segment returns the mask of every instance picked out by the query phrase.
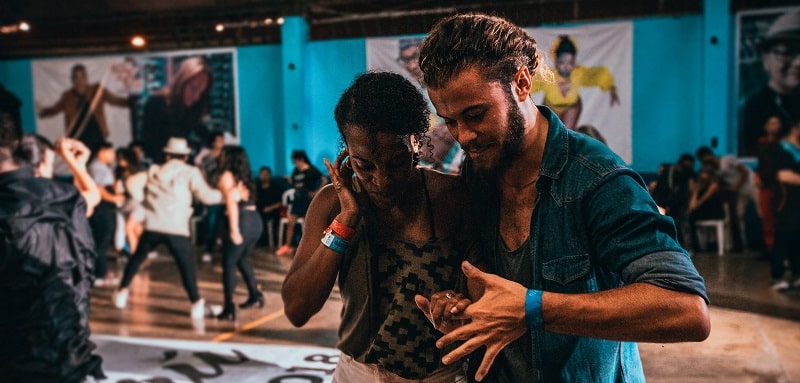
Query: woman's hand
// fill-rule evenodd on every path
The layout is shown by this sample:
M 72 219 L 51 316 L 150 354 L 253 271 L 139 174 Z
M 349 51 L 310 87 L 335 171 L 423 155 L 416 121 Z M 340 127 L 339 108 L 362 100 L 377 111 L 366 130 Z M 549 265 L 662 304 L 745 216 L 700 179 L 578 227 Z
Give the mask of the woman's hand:
M 361 215 L 356 193 L 353 189 L 354 176 L 354 172 L 348 161 L 349 152 L 346 147 L 337 157 L 333 164 L 326 158 L 324 162 L 338 197 L 341 209 L 340 213 L 336 220 L 350 227 L 355 227 Z
M 243 237 L 240 231 L 231 231 L 230 234 L 231 240 L 234 245 L 241 245 L 243 242 Z
M 61 138 L 56 141 L 55 145 L 56 153 L 60 155 L 68 164 L 72 163 L 82 168 L 85 168 L 92 152 L 79 140 L 68 138 Z
M 415 302 L 419 308 L 434 326 L 434 328 L 446 334 L 455 329 L 468 322 L 469 320 L 457 317 L 472 303 L 471 300 L 463 295 L 452 290 L 447 290 L 432 294 L 430 300 L 420 295 L 415 296 Z

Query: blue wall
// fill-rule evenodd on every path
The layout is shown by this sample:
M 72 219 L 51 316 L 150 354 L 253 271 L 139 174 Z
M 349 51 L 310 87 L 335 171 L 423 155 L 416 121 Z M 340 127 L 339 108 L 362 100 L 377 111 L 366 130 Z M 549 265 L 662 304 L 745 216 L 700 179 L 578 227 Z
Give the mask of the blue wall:
M 719 155 L 728 152 L 730 104 L 729 86 L 721 89 L 703 89 L 710 68 L 719 67 L 719 63 L 705 63 L 705 57 L 727 57 L 728 69 L 734 60 L 732 39 L 726 38 L 717 46 L 709 49 L 707 35 L 715 30 L 705 25 L 710 18 L 699 15 L 634 20 L 633 79 L 633 168 L 641 172 L 654 172 L 660 162 L 675 161 L 682 152 L 693 152 L 698 146 L 708 144 L 711 137 L 718 137 L 722 145 L 717 151 Z M 356 75 L 366 70 L 366 51 L 364 39 L 297 42 L 302 52 L 302 84 L 285 88 L 302 94 L 301 111 L 302 120 L 296 131 L 286 132 L 283 69 L 287 62 L 279 45 L 241 47 L 237 49 L 241 144 L 248 150 L 254 168 L 264 165 L 272 166 L 276 174 L 287 174 L 291 169 L 289 154 L 297 145 L 306 150 L 314 164 L 324 170 L 322 158 L 334 159 L 341 144 L 332 111 L 340 95 Z M 23 125 L 30 131 L 34 125 L 34 114 L 30 60 L 0 61 L 0 81 L 23 100 Z M 704 100 L 719 100 L 710 110 Z M 730 28 L 730 24 L 722 23 L 721 28 Z M 723 76 L 731 77 L 728 70 Z M 732 20 L 730 14 L 724 20 Z
M 15 94 L 22 102 L 21 116 L 22 118 L 22 127 L 24 131 L 35 131 L 35 110 L 33 92 L 32 72 L 29 60 L 0 60 L 0 81 L 6 89 Z
M 682 152 L 694 152 L 702 143 L 703 119 L 702 87 L 703 81 L 703 21 L 701 15 L 676 18 L 643 19 L 634 21 L 633 78 L 633 102 L 632 107 L 633 137 L 633 168 L 641 172 L 655 172 L 661 162 L 675 162 Z
M 327 158 L 333 161 L 338 154 L 340 146 L 340 136 L 334 118 L 334 110 L 340 96 L 358 74 L 366 71 L 366 46 L 364 38 L 363 39 L 342 40 L 313 42 L 309 44 L 307 57 L 308 63 L 305 83 L 307 99 L 305 106 L 306 114 L 304 124 L 307 128 L 305 132 L 306 148 L 313 163 L 326 173 L 322 159 Z
M 282 122 L 282 112 L 283 100 L 281 96 L 280 57 L 280 47 L 276 45 L 260 46 L 242 47 L 237 50 L 238 62 L 238 69 L 237 73 L 239 94 L 238 98 L 240 125 L 241 143 L 247 151 L 253 167 L 270 166 L 275 171 L 280 158 L 285 157 L 282 143 L 282 137 L 279 133 Z

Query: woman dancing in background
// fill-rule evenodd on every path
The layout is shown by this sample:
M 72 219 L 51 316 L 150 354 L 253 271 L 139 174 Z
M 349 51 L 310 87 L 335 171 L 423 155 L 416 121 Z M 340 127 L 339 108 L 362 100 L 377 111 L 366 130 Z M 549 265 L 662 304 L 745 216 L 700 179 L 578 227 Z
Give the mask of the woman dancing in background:
M 247 286 L 249 296 L 246 302 L 242 303 L 239 307 L 248 308 L 257 305 L 262 308 L 264 304 L 264 296 L 258 289 L 253 270 L 247 258 L 252 254 L 256 244 L 262 233 L 263 224 L 255 205 L 255 182 L 251 173 L 249 161 L 245 150 L 239 146 L 226 146 L 220 157 L 220 169 L 221 173 L 217 188 L 223 193 L 226 205 L 228 234 L 224 239 L 222 262 L 223 270 L 224 302 L 223 311 L 218 315 L 218 319 L 235 320 L 237 315 L 233 300 L 236 284 L 235 268 L 238 268 Z

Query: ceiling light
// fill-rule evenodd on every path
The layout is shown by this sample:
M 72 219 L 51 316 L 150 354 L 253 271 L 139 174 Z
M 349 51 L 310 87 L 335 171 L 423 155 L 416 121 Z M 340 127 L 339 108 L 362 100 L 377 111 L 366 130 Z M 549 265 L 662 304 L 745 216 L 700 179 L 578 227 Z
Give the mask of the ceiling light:
M 268 18 L 264 19 L 264 24 L 269 25 L 270 25 L 274 22 L 273 21 L 271 18 Z
M 276 20 L 277 24 L 282 25 L 284 22 L 284 18 L 282 17 L 280 17 Z
M 30 30 L 30 26 L 27 22 L 23 21 L 19 23 L 19 30 L 24 31 L 26 32 Z
M 218 24 L 215 26 L 215 30 L 218 32 L 220 32 L 224 31 L 225 27 L 223 24 Z
M 137 35 L 131 38 L 131 45 L 138 48 L 144 47 L 146 44 L 146 40 L 141 36 Z

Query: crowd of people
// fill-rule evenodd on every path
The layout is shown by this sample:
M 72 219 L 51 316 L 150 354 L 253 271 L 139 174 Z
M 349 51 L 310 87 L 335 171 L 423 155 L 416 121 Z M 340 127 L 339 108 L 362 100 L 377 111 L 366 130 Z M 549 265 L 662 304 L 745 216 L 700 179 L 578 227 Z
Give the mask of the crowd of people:
M 278 239 L 276 254 L 293 258 L 281 290 L 286 317 L 296 326 L 303 326 L 322 309 L 337 282 L 342 300 L 338 347 L 341 353 L 332 381 L 517 382 L 641 382 L 645 377 L 635 342 L 703 341 L 711 332 L 705 285 L 685 248 L 698 249 L 693 222 L 728 216 L 735 250 L 747 248 L 744 213 L 758 186 L 761 216 L 775 235 L 769 239 L 774 289 L 788 289 L 783 260 L 788 257 L 798 288 L 800 278 L 800 125 L 764 128 L 773 135 L 763 143 L 757 175 L 733 156 L 718 156 L 705 146 L 664 167 L 649 190 L 640 177 L 601 141 L 567 127 L 555 110 L 534 104 L 531 94 L 537 76 L 550 72 L 533 37 L 514 23 L 494 15 L 452 15 L 439 21 L 415 52 L 427 98 L 403 75 L 377 71 L 360 74 L 340 97 L 333 114 L 344 145 L 334 161 L 325 160 L 327 178 L 301 150 L 292 152 L 292 206 L 282 213 L 287 189 L 266 167 L 255 177 L 244 147 L 224 144 L 224 134 L 209 133 L 207 149 L 197 153 L 186 137 L 160 137 L 159 159 L 143 158 L 141 143 L 118 149 L 102 140 L 93 151 L 77 139 L 60 139 L 53 145 L 39 136 L 24 135 L 11 113 L 0 113 L 0 235 L 8 243 L 0 261 L 0 307 L 10 314 L 1 324 L 0 363 L 14 381 L 79 381 L 89 374 L 102 378 L 101 359 L 91 353 L 88 324 L 90 286 L 114 287 L 113 305 L 125 309 L 134 276 L 155 246 L 165 244 L 179 271 L 194 319 L 236 320 L 236 269 L 246 284 L 248 296 L 238 309 L 265 306 L 249 258 L 283 215 L 287 217 L 287 236 Z M 210 262 L 221 238 L 223 303 L 208 305 L 198 290 L 190 222 L 200 206 L 205 213 L 202 261 Z M 432 123 L 429 102 L 465 155 L 458 176 L 419 166 L 421 149 L 430 147 Z M 116 235 L 125 239 L 116 247 L 128 256 L 119 282 L 109 273 L 106 259 Z M 55 154 L 62 157 L 71 170 L 74 186 L 50 179 Z M 574 65 L 575 45 L 565 36 L 556 47 L 563 60 L 556 72 Z M 209 79 L 197 69 L 184 74 L 200 99 Z M 54 304 L 65 308 L 63 322 L 45 319 Z M 612 105 L 618 101 L 611 82 L 596 85 L 610 92 Z M 56 350 L 45 363 L 37 359 L 43 348 Z M 695 156 L 703 166 L 695 176 Z M 303 218 L 302 234 L 294 227 Z
M 718 156 L 707 146 L 700 147 L 694 155 L 688 153 L 682 154 L 676 163 L 665 163 L 660 166 L 656 179 L 649 184 L 649 191 L 664 214 L 673 218 L 678 231 L 678 238 L 686 249 L 697 251 L 709 250 L 699 241 L 697 222 L 709 220 L 723 220 L 731 243 L 717 244 L 733 252 L 762 250 L 763 258 L 771 262 L 771 288 L 779 291 L 800 287 L 800 246 L 795 239 L 800 223 L 800 209 L 796 204 L 799 172 L 797 163 L 800 158 L 800 143 L 797 138 L 800 121 L 787 128 L 783 128 L 778 116 L 767 119 L 764 128 L 765 133 L 758 146 L 757 165 L 753 170 L 733 155 Z M 761 225 L 753 231 L 745 227 L 747 223 L 760 223 L 746 217 L 750 207 L 754 207 Z M 747 240 L 754 231 L 761 233 L 759 245 L 752 244 Z M 791 278 L 786 280 L 786 262 L 791 270 Z M 695 157 L 700 163 L 699 171 L 695 166 Z

